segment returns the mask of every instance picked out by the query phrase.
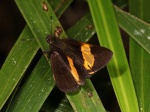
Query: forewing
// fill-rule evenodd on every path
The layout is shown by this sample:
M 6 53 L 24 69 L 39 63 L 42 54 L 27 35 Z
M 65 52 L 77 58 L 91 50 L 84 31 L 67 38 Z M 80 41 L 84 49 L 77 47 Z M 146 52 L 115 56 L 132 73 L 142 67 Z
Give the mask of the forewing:
M 88 76 L 87 74 L 86 77 L 89 77 L 96 72 L 101 69 L 108 63 L 111 58 L 113 53 L 108 49 L 100 46 L 94 45 L 89 44 L 80 42 L 73 40 L 63 39 L 62 41 L 68 45 L 68 46 L 72 48 L 72 50 L 76 56 L 80 61 L 80 62 L 88 72 Z
M 83 85 L 85 80 L 85 76 L 83 74 L 81 69 L 79 69 L 78 65 L 74 62 L 75 61 L 70 58 L 72 57 L 70 57 L 65 54 L 60 50 L 55 50 L 55 51 L 51 53 L 50 59 L 53 73 L 54 78 L 56 82 L 56 84 L 61 91 L 66 92 L 70 92 L 78 88 L 80 86 L 78 85 Z
M 106 66 L 106 65 L 110 60 L 112 56 L 113 52 L 112 54 L 112 50 L 111 52 L 109 49 L 102 47 L 94 45 L 90 45 L 91 50 L 91 54 L 94 56 L 94 64 L 88 68 L 92 67 L 90 68 L 92 69 L 87 70 L 89 71 L 89 74 L 93 74 L 99 70 Z

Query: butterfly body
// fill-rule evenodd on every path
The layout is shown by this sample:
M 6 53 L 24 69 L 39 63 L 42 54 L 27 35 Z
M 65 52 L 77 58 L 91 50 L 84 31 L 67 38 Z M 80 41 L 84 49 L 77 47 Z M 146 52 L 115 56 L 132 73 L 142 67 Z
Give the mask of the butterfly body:
M 79 86 L 84 84 L 85 80 L 85 78 L 92 76 L 92 74 L 93 74 L 104 67 L 112 57 L 112 53 L 109 49 L 102 47 L 85 43 L 79 42 L 74 40 L 64 39 L 60 39 L 57 37 L 53 35 L 49 35 L 47 38 L 47 41 L 50 45 L 50 50 L 48 53 L 48 57 L 50 60 L 51 65 L 54 78 L 59 89 L 64 92 L 71 92 L 78 88 Z

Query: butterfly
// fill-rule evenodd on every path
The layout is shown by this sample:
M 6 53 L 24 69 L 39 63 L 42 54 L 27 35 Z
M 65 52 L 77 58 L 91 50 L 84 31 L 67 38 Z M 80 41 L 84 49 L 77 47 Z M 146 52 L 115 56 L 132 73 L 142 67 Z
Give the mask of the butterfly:
M 51 65 L 54 79 L 58 88 L 63 92 L 71 92 L 75 90 L 85 83 L 85 79 L 90 77 L 96 72 L 101 69 L 108 63 L 112 56 L 112 51 L 106 48 L 100 46 L 89 44 L 83 42 L 79 42 L 75 40 L 67 39 L 61 39 L 60 40 L 59 35 L 62 31 L 63 30 L 59 27 L 58 26 L 54 33 L 54 35 L 48 35 L 46 39 L 50 46 L 50 50 L 48 51 L 46 51 L 47 57 L 49 58 Z

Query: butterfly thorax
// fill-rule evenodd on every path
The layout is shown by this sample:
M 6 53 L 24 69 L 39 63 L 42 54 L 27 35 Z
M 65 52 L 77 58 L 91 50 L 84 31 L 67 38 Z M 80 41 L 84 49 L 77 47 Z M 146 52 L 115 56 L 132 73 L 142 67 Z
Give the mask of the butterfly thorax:
M 62 40 L 53 35 L 48 35 L 46 39 L 47 41 L 50 45 L 51 50 L 56 49 L 62 50 L 64 52 L 68 52 L 69 49 L 68 48 L 67 44 L 66 44 L 62 41 L 60 41 Z

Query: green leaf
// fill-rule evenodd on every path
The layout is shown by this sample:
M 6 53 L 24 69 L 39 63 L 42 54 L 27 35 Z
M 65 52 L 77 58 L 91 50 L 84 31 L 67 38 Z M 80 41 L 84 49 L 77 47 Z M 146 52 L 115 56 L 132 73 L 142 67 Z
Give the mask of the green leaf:
M 27 2 L 28 1 L 20 1 L 16 0 L 17 5 L 19 8 L 30 29 L 35 37 L 35 38 L 40 46 L 42 50 L 46 50 L 48 47 L 48 45 L 46 41 L 45 42 L 45 37 L 48 37 L 46 36 L 50 34 L 55 31 L 56 26 L 61 26 L 55 14 L 51 8 L 48 2 L 43 0 L 43 1 L 36 1 L 32 0 Z M 42 5 L 44 1 L 47 4 L 48 10 L 49 11 L 44 11 Z M 63 34 L 62 32 L 61 37 L 64 37 L 65 39 L 66 36 L 63 30 Z M 52 16 L 52 21 L 51 19 Z
M 55 83 L 52 76 L 52 72 L 50 68 L 49 70 L 49 64 L 47 62 L 45 57 L 43 56 L 38 63 L 28 79 L 24 85 L 15 99 L 12 104 L 9 110 L 11 110 L 11 112 L 16 112 L 16 111 L 20 112 L 33 111 L 31 112 L 35 111 L 35 112 L 39 111 L 39 110 L 43 104 L 43 103 L 49 94 L 50 92 L 53 88 Z
M 11 51 L 8 56 L 6 60 L 1 69 L 0 74 L 0 108 L 1 109 L 4 104 L 17 84 L 21 78 L 32 60 L 36 53 L 39 48 L 39 47 L 36 41 L 28 41 L 25 39 L 34 39 L 32 34 L 28 27 L 27 26 L 21 34 L 19 38 Z M 26 41 L 23 41 L 24 40 Z
M 143 41 L 143 45 L 139 46 L 134 40 L 130 39 L 130 64 L 133 78 L 137 94 L 138 101 L 139 103 L 140 111 L 142 112 L 146 112 L 150 111 L 150 102 L 149 104 L 150 98 L 150 91 L 149 87 L 150 77 L 149 72 L 150 74 L 150 68 L 149 70 L 150 62 L 149 64 L 150 60 L 150 25 L 145 23 L 146 24 L 139 24 L 135 23 L 138 24 L 135 26 L 139 26 L 142 28 L 137 28 L 137 27 L 133 30 L 137 32 L 136 34 L 137 38 L 141 38 L 141 41 Z M 135 0 L 130 0 L 130 6 L 129 8 L 131 13 L 140 18 L 146 22 L 150 23 L 150 18 L 149 11 L 150 1 L 146 0 L 139 0 L 133 1 Z
M 68 100 L 66 99 L 68 98 L 63 98 L 65 99 L 62 99 L 60 104 L 58 106 L 57 110 L 54 111 L 56 112 L 74 112 L 74 111 L 70 106 L 70 104 Z
M 60 18 L 60 17 L 63 13 L 73 1 L 74 0 L 50 0 L 50 4 L 57 17 Z
M 88 79 L 87 79 L 84 86 L 81 88 L 80 92 L 74 95 L 75 94 L 67 94 L 67 98 L 68 98 L 75 112 L 76 111 L 82 111 L 97 112 L 106 112 L 106 111 L 103 106 L 102 102 L 100 101 L 98 96 L 90 80 Z
M 95 33 L 95 30 L 92 19 L 90 13 L 87 13 L 83 18 L 82 17 L 80 21 L 79 21 L 74 25 L 66 32 L 69 38 L 70 36 L 71 39 L 75 39 L 76 40 L 85 42 L 89 40 L 91 36 L 92 37 Z
M 120 9 L 116 7 L 115 8 L 116 14 L 119 25 L 125 32 L 126 30 L 126 34 L 127 33 L 142 47 L 150 54 L 150 43 L 149 45 L 150 39 L 150 25 L 147 23 L 132 15 L 123 11 Z
M 138 112 L 139 109 L 138 106 L 135 90 L 133 84 L 131 75 L 128 63 L 123 46 L 123 45 L 120 34 L 119 35 L 119 30 L 115 16 L 111 1 L 109 0 L 106 1 L 102 0 L 89 0 L 88 2 L 93 19 L 96 31 L 102 46 L 106 46 L 107 48 L 111 49 L 114 55 L 113 55 L 112 59 L 107 66 L 109 73 L 114 89 L 115 93 L 119 103 L 120 107 L 123 112 Z

